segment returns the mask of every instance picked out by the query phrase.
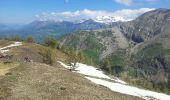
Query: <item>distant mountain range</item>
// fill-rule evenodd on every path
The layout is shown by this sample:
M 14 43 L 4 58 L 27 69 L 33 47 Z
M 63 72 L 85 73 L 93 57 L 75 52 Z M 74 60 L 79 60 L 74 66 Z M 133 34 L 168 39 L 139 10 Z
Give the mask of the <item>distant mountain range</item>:
M 72 22 L 64 21 L 60 22 L 52 21 L 35 21 L 18 29 L 13 29 L 8 27 L 4 25 L 1 25 L 0 28 L 0 35 L 1 37 L 5 37 L 17 35 L 22 37 L 26 37 L 31 35 L 32 36 L 37 40 L 39 40 L 44 39 L 42 38 L 48 35 L 51 35 L 57 37 L 77 31 L 84 30 L 94 30 L 109 27 L 109 25 L 97 22 L 91 19 L 87 20 L 86 20 L 80 23 L 81 22 Z
M 73 22 L 69 21 L 52 21 L 54 20 L 38 21 L 38 20 L 33 22 L 29 24 L 18 27 L 18 26 L 5 25 L 1 24 L 0 27 L 0 36 L 3 37 L 13 36 L 17 35 L 22 37 L 26 37 L 30 35 L 31 35 L 36 38 L 34 39 L 40 40 L 44 37 L 48 35 L 51 35 L 57 37 L 62 36 L 62 35 L 71 33 L 82 30 L 93 30 L 100 29 L 109 28 L 115 25 L 120 22 L 124 22 L 132 20 L 132 19 L 125 18 L 121 17 L 101 16 L 99 16 L 93 19 L 86 19 L 78 20 Z

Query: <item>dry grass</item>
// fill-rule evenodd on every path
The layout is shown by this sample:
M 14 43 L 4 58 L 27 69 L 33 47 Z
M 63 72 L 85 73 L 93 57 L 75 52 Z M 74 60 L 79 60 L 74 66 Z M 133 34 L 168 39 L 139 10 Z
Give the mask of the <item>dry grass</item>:
M 52 66 L 47 65 L 42 63 L 42 56 L 38 53 L 42 50 L 45 50 L 49 48 L 40 45 L 34 44 L 24 43 L 24 45 L 19 47 L 11 48 L 9 54 L 13 54 L 14 58 L 10 61 L 14 62 L 10 64 L 6 64 L 0 63 L 0 69 L 6 69 L 0 72 L 4 74 L 0 76 L 0 100 L 140 100 L 140 98 L 121 94 L 113 92 L 107 88 L 95 84 L 86 79 L 82 75 L 75 73 L 70 72 L 70 71 L 65 69 L 57 63 L 57 60 L 63 61 L 67 61 L 67 57 L 68 58 L 65 54 L 58 50 L 53 50 L 53 55 L 55 58 L 55 64 Z M 23 60 L 25 56 L 29 57 L 30 59 L 34 61 L 35 62 L 29 63 L 25 63 Z
M 0 40 L 0 48 L 11 44 L 14 43 L 12 41 L 2 40 Z
M 14 48 L 11 49 L 10 53 L 15 55 L 13 60 L 18 61 L 23 61 L 24 59 L 24 57 L 28 57 L 29 58 L 35 62 L 42 62 L 40 63 L 44 62 L 42 60 L 42 55 L 39 53 L 45 51 L 50 48 L 46 47 L 45 47 L 41 45 L 28 43 L 24 43 L 23 45 L 18 47 Z M 63 53 L 60 51 L 56 49 L 51 49 L 53 54 L 52 56 L 54 57 L 56 61 L 59 60 L 63 61 L 67 60 L 67 56 Z
M 101 86 L 96 85 L 87 80 L 80 75 L 76 73 L 73 73 L 69 71 L 64 69 L 59 65 L 56 66 L 56 67 L 43 64 L 39 63 L 25 63 L 23 64 L 22 64 L 18 67 L 14 68 L 11 72 L 12 74 L 9 76 L 4 77 L 2 81 L 1 79 L 0 82 L 4 83 L 3 88 L 0 86 L 3 90 L 2 89 L 4 95 L 0 97 L 2 98 L 0 99 L 11 100 L 40 100 L 139 100 L 139 98 L 120 94 L 118 93 L 113 92 L 108 89 Z
M 8 62 L 10 63 L 6 62 L 8 63 L 4 62 L 0 62 L 0 76 L 3 75 L 4 75 L 9 72 L 9 70 L 19 65 L 18 63 L 14 63 Z M 6 63 L 6 64 L 5 65 L 5 63 Z

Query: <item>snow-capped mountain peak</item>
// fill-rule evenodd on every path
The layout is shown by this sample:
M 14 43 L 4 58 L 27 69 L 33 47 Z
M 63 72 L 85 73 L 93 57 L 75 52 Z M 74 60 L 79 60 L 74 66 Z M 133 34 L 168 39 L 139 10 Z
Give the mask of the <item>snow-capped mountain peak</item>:
M 47 21 L 50 22 L 48 21 L 53 22 L 61 22 L 66 21 L 76 23 L 74 24 L 82 23 L 88 20 L 93 20 L 94 22 L 107 24 L 115 22 L 125 22 L 133 20 L 132 18 L 130 19 L 131 18 L 126 18 L 119 16 L 98 16 L 94 18 L 93 18 L 76 20 L 72 21 L 68 20 L 61 20 L 63 21 L 59 20 L 61 21 L 57 20 L 44 20 L 42 21 Z M 43 20 L 39 20 L 41 21 Z
M 112 16 L 114 17 L 110 16 L 97 16 L 97 17 L 93 19 L 95 21 L 101 23 L 106 23 L 119 22 L 124 22 L 133 20 L 134 19 L 130 19 L 124 18 L 120 16 Z

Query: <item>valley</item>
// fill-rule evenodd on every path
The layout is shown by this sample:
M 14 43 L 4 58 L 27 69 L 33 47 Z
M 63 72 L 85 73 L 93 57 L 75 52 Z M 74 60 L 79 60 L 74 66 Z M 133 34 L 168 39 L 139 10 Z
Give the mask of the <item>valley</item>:
M 73 34 L 67 35 L 61 38 L 61 43 L 67 46 L 77 49 L 85 55 L 91 58 L 91 62 L 87 60 L 87 63 L 97 66 L 107 72 L 111 74 L 116 75 L 135 85 L 142 86 L 148 89 L 152 89 L 158 91 L 162 91 L 169 94 L 169 64 L 170 59 L 169 58 L 169 48 L 168 44 L 170 43 L 169 34 L 169 28 L 170 22 L 166 19 L 170 17 L 170 10 L 166 9 L 159 9 L 152 11 L 148 12 L 140 16 L 136 19 L 132 21 L 128 22 L 122 22 L 111 28 L 104 29 L 91 31 L 81 31 Z M 87 50 L 89 52 L 83 52 Z M 80 47 L 83 45 L 83 48 Z
M 74 11 L 58 12 L 49 13 L 49 11 L 34 16 L 38 18 L 24 25 L 0 24 L 0 100 L 144 100 L 170 100 L 170 10 L 168 7 L 160 8 L 155 8 L 143 8 L 130 10 L 128 9 L 117 10 L 113 12 L 112 11 L 98 10 L 91 10 L 87 9 Z M 133 0 L 128 0 L 123 4 L 129 7 L 134 4 Z M 121 3 L 126 1 L 118 0 L 114 0 L 111 2 Z M 160 0 L 156 0 L 152 5 L 156 4 Z M 144 2 L 152 2 L 154 1 L 147 0 Z M 0 23 L 2 21 L 0 15 Z M 72 2 L 68 0 L 67 3 Z

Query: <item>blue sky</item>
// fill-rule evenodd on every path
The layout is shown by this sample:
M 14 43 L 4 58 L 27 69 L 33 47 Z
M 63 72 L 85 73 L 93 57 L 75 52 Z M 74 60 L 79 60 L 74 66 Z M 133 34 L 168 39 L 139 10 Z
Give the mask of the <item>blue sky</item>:
M 84 12 L 81 12 L 81 11 L 88 10 L 96 12 L 94 11 L 99 11 L 114 12 L 118 10 L 127 9 L 131 9 L 131 10 L 135 9 L 146 8 L 170 8 L 169 3 L 170 5 L 170 0 L 0 0 L 0 23 L 11 24 L 26 24 L 31 22 L 37 19 L 36 15 L 38 17 L 43 14 L 46 13 L 46 16 L 44 17 L 47 17 L 47 15 L 51 17 L 52 12 L 55 13 L 55 17 L 59 15 L 63 12 L 68 12 L 75 13 L 76 11 L 80 11 L 81 13 L 81 16 L 78 17 L 84 16 Z M 63 13 L 60 17 L 61 20 L 63 16 Z

